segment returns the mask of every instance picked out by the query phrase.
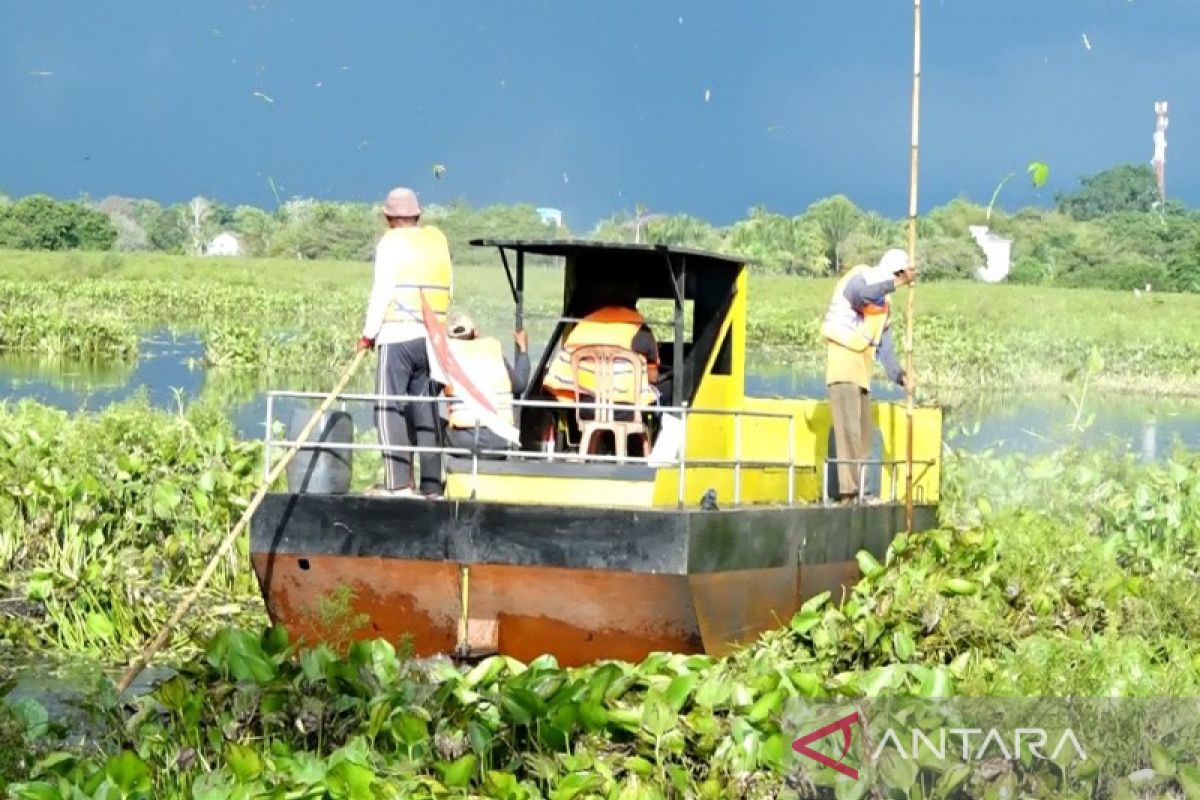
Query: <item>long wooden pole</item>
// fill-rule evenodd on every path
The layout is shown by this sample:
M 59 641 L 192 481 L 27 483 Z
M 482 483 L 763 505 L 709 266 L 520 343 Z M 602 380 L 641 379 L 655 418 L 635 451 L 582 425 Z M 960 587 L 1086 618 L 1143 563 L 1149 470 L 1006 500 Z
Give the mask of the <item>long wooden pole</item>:
M 153 657 L 165 644 L 171 633 L 189 611 L 213 576 L 221 558 L 241 534 L 267 493 L 316 426 L 319 420 L 342 392 L 367 354 L 365 349 L 359 351 L 345 371 L 334 389 L 323 401 L 296 438 L 297 445 L 292 445 L 270 472 L 238 521 L 211 557 L 198 582 L 175 610 L 159 632 L 121 676 L 117 684 L 118 693 L 124 692 L 145 668 Z
M 916 261 L 918 199 L 919 129 L 921 55 L 921 0 L 913 0 L 913 72 L 912 76 L 909 202 L 907 245 L 910 269 L 915 269 Z M 908 286 L 905 342 L 906 408 L 906 530 L 910 536 L 913 531 L 913 462 L 914 406 L 913 338 L 914 318 L 914 283 L 910 282 Z

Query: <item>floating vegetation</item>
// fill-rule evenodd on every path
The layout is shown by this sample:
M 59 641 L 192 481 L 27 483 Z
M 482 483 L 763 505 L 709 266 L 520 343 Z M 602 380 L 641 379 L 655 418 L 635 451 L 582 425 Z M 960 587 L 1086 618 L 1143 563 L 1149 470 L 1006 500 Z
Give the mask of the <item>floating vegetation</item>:
M 299 797 L 682 798 L 850 796 L 835 772 L 799 758 L 790 745 L 813 704 L 880 698 L 967 696 L 1200 697 L 1200 598 L 1193 589 L 1200 571 L 1200 457 L 1180 451 L 1159 465 L 1097 452 L 1067 450 L 1035 458 L 958 455 L 947 461 L 942 526 L 929 533 L 897 538 L 883 562 L 859 553 L 861 580 L 839 605 L 826 593 L 810 600 L 788 624 L 725 658 L 654 653 L 640 664 L 608 663 L 564 670 L 547 656 L 525 665 L 499 655 L 462 668 L 440 659 L 413 661 L 403 642 L 369 641 L 305 649 L 252 614 L 229 627 L 256 594 L 244 552 L 228 566 L 191 631 L 172 642 L 178 673 L 145 697 L 117 700 L 106 677 L 88 695 L 95 731 L 66 730 L 28 698 L 0 713 L 0 745 L 0 772 L 14 797 Z M 23 610 L 18 617 L 0 604 L 0 630 L 10 651 L 93 651 L 114 665 L 157 626 L 253 488 L 259 449 L 230 439 L 221 419 L 197 409 L 182 417 L 129 405 L 75 418 L 25 403 L 0 410 L 0 517 L 4 594 Z M 1149 780 L 1164 793 L 1192 788 L 1195 728 L 1176 729 L 1153 749 L 1139 736 L 1068 773 L 1048 760 L 1005 764 L 881 763 L 869 775 L 892 796 L 969 797 L 1025 791 L 1031 795 L 1106 794 Z M 332 625 L 345 618 L 350 606 L 337 592 L 313 600 Z
M 0 306 L 0 352 L 13 351 L 51 358 L 60 358 L 85 361 L 104 360 L 128 361 L 136 358 L 138 346 L 138 330 L 125 320 L 103 316 L 78 317 L 47 309 L 30 311 Z
M 234 439 L 228 421 L 210 409 L 196 407 L 185 415 L 156 411 L 136 402 L 115 406 L 97 415 L 71 415 L 29 401 L 13 406 L 0 404 L 0 646 L 36 651 L 44 647 L 99 654 L 108 659 L 118 658 L 141 644 L 148 632 L 157 628 L 202 569 L 205 558 L 243 508 L 257 478 L 261 445 Z M 260 604 L 244 548 L 237 559 L 221 567 L 197 627 L 203 636 L 228 620 L 260 620 Z M 179 632 L 174 644 L 187 648 L 193 630 Z
M 0 264 L 0 348 L 128 361 L 136 357 L 136 332 L 165 326 L 198 331 L 209 367 L 290 375 L 335 370 L 345 363 L 361 325 L 371 278 L 370 264 L 245 259 L 213 265 L 210 260 L 177 256 L 128 254 L 118 266 L 103 267 L 103 255 L 24 253 L 12 256 L 13 267 Z M 1200 296 L 1166 294 L 1140 297 L 1115 292 L 942 282 L 923 285 L 915 331 L 919 385 L 924 392 L 971 391 L 1058 388 L 1065 374 L 1096 350 L 1106 366 L 1096 389 L 1200 395 L 1200 377 L 1193 365 L 1200 362 Z M 747 334 L 753 346 L 801 369 L 822 370 L 825 356 L 818 329 L 833 282 L 765 274 L 753 277 Z M 511 325 L 511 295 L 499 264 L 456 266 L 456 299 L 488 328 Z M 550 332 L 561 294 L 561 272 L 535 267 L 524 296 L 533 341 Z

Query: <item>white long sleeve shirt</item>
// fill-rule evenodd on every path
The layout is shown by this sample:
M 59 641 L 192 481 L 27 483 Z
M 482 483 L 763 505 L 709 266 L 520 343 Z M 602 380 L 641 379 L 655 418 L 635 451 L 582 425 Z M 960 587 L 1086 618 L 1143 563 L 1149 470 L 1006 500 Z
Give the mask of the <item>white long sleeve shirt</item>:
M 362 336 L 374 340 L 376 345 L 395 344 L 426 337 L 426 329 L 421 321 L 385 322 L 386 312 L 396 286 L 400 283 L 400 274 L 406 265 L 413 263 L 414 253 L 403 237 L 384 236 L 376 246 L 374 262 L 374 280 L 369 300 Z M 454 289 L 451 282 L 451 296 Z

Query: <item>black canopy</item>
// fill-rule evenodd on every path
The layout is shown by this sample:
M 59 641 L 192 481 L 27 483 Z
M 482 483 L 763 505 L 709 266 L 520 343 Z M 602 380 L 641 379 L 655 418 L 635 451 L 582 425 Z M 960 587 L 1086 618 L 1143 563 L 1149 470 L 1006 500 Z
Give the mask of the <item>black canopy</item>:
M 746 259 L 689 248 L 660 245 L 603 242 L 580 240 L 524 240 L 474 239 L 469 243 L 475 246 L 499 248 L 502 252 L 509 249 L 519 256 L 526 254 L 553 257 L 564 257 L 572 271 L 572 283 L 636 282 L 641 297 L 658 298 L 676 298 L 678 280 L 685 270 L 688 277 L 687 295 L 692 296 L 695 284 L 714 278 L 724 283 L 746 266 Z

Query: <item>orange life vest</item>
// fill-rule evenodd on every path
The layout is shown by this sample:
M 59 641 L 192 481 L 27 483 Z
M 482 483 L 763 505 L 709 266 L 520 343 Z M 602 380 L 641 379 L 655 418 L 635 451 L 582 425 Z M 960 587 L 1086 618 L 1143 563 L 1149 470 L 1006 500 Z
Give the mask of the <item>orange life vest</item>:
M 572 402 L 575 398 L 575 379 L 571 364 L 571 354 L 580 347 L 592 345 L 610 345 L 632 350 L 634 338 L 645 324 L 645 319 L 635 310 L 611 305 L 588 315 L 575 326 L 560 349 L 543 382 L 544 387 L 561 400 Z M 620 403 L 650 405 L 657 400 L 647 376 L 643 373 L 641 398 L 633 397 L 633 374 L 627 364 L 618 363 L 615 376 L 615 400 Z M 595 375 L 585 366 L 581 366 L 579 373 L 579 392 L 595 395 Z

